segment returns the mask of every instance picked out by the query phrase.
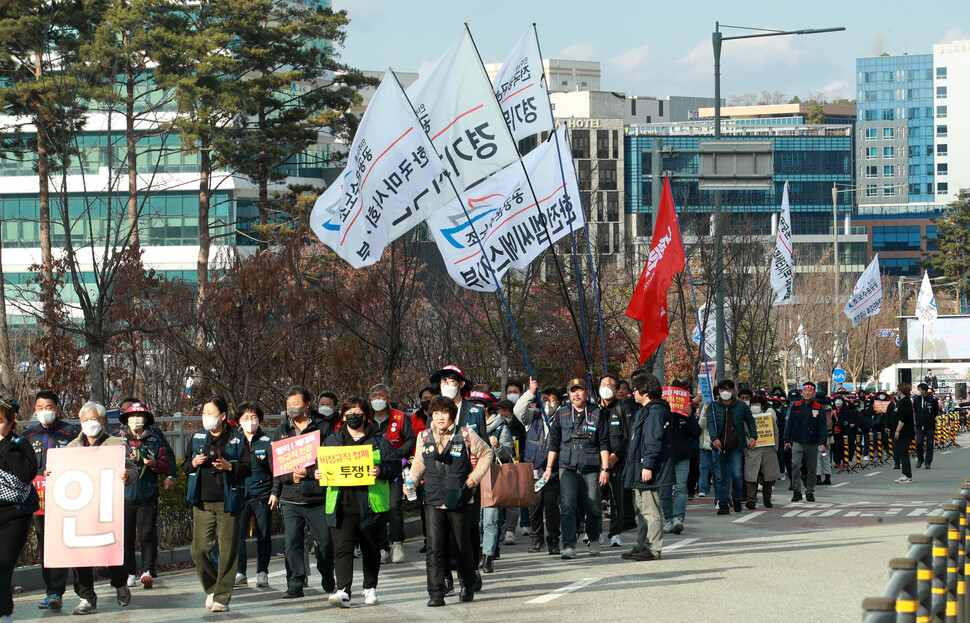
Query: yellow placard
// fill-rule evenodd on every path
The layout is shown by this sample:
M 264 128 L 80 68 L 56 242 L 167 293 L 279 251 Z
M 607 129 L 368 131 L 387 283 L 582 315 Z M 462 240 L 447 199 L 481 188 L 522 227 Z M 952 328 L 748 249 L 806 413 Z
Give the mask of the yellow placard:
M 753 415 L 756 425 L 758 437 L 756 444 L 757 447 L 770 446 L 775 445 L 776 441 L 771 414 L 763 414 L 761 415 Z
M 375 477 L 370 475 L 370 470 L 375 466 L 375 459 L 372 446 L 367 445 L 343 447 L 319 447 L 317 451 L 317 465 L 319 481 L 322 486 L 358 486 L 375 484 Z

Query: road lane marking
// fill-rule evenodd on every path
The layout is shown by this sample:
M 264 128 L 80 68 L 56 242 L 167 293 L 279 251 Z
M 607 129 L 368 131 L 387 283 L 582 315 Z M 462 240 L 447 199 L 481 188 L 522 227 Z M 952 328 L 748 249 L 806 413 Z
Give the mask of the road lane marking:
M 664 551 L 673 550 L 682 547 L 700 540 L 700 538 L 687 538 L 679 541 L 671 545 L 664 547 Z
M 879 474 L 883 472 L 881 471 L 876 471 L 869 474 L 865 474 L 864 477 L 871 477 Z
M 947 451 L 945 451 L 940 453 L 941 455 L 945 455 L 950 453 L 953 451 L 951 450 Z
M 757 511 L 755 512 L 749 513 L 740 518 L 732 521 L 734 523 L 743 523 L 748 521 L 755 517 L 756 517 L 765 513 L 765 511 Z
M 571 584 L 526 602 L 528 604 L 540 604 L 547 603 L 567 594 L 588 586 L 603 579 L 601 578 L 585 578 Z
M 844 486 L 850 483 L 846 482 L 842 482 L 830 486 L 830 488 L 836 488 Z

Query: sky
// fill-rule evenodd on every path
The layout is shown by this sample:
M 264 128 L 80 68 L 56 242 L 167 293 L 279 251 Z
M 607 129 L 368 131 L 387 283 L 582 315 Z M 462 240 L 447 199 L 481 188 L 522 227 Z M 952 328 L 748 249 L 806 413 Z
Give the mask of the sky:
M 653 0 L 488 0 L 331 0 L 334 10 L 346 10 L 350 19 L 345 45 L 339 51 L 341 61 L 356 68 L 373 70 L 424 71 L 460 34 L 467 21 L 485 62 L 501 62 L 529 26 L 536 22 L 543 57 L 601 62 L 603 90 L 642 96 L 713 96 L 713 58 L 711 35 L 718 21 L 725 36 L 749 32 L 724 28 L 723 24 L 781 30 L 845 26 L 845 32 L 726 41 L 722 49 L 722 97 L 767 90 L 801 97 L 821 91 L 829 100 L 841 96 L 854 100 L 855 59 L 884 51 L 891 54 L 932 53 L 933 44 L 970 38 L 970 9 L 966 0 L 916 2 L 893 0 L 816 0 L 807 3 L 788 0 L 703 0 L 664 2 Z

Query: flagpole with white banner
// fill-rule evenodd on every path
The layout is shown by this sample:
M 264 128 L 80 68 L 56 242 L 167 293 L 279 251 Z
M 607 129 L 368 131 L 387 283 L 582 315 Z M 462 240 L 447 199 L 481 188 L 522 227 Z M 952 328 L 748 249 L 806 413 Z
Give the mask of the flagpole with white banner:
M 925 353 L 925 327 L 934 323 L 938 316 L 938 311 L 927 271 L 924 271 L 923 279 L 921 285 L 918 296 L 915 313 L 921 324 L 921 343 L 920 366 L 920 378 L 922 378 L 923 364 Z
M 528 186 L 538 211 L 542 215 L 541 206 L 518 147 L 518 140 L 546 131 L 556 133 L 539 46 L 535 22 L 530 27 L 533 33 L 526 32 L 503 63 L 492 84 L 506 120 L 506 126 L 516 146 L 520 164 L 528 182 Z M 582 350 L 587 379 L 591 376 L 583 320 L 582 328 L 576 317 L 569 295 L 561 265 L 554 244 L 550 243 L 550 249 L 559 279 L 562 293 Z M 540 90 L 546 101 L 546 107 L 537 106 L 530 92 L 535 86 Z M 540 81 L 521 86 L 521 82 L 528 82 L 537 69 Z M 547 239 L 552 240 L 548 230 L 547 219 L 542 216 L 541 220 Z M 530 47 L 534 44 L 535 59 L 530 58 Z M 480 51 L 471 39 L 481 62 Z M 604 344 L 604 373 L 606 373 L 606 361 Z M 529 119 L 530 110 L 535 118 Z
M 606 373 L 607 361 L 605 342 L 603 338 L 602 318 L 599 293 L 594 264 L 588 239 L 588 225 L 587 228 L 587 243 L 591 273 L 594 285 L 594 293 L 597 304 L 598 320 L 603 350 L 604 366 L 604 373 Z M 576 251 L 576 246 L 574 233 L 570 225 L 570 236 L 572 248 L 573 259 L 576 275 L 581 317 L 583 326 L 584 342 L 584 350 L 586 349 L 585 340 L 584 299 L 582 288 L 582 281 L 580 277 L 578 255 Z M 539 51 L 540 60 L 541 58 L 541 47 L 538 40 L 537 29 L 536 31 L 536 44 Z M 547 93 L 547 100 L 549 104 L 550 114 L 554 116 L 554 112 Z M 565 173 L 563 169 L 562 174 L 562 178 L 565 184 Z M 548 88 L 548 79 L 546 83 Z M 575 171 L 575 163 L 573 165 Z
M 500 297 L 505 308 L 525 362 L 526 367 L 530 377 L 534 377 L 524 346 L 518 331 L 510 308 L 502 290 L 501 283 L 497 278 L 493 267 L 488 257 L 483 244 L 472 221 L 465 208 L 461 195 L 453 181 L 451 175 L 444 175 L 448 180 L 458 202 L 461 206 L 466 218 L 470 225 L 476 242 L 480 249 L 495 284 Z M 420 121 L 416 109 L 394 73 L 391 71 L 411 109 L 414 117 Z M 433 143 L 427 128 L 422 124 L 423 133 L 435 154 Z
M 853 328 L 860 324 L 865 318 L 876 315 L 881 311 L 882 297 L 883 292 L 879 270 L 878 254 L 876 254 L 871 262 L 866 268 L 855 285 L 852 296 L 846 305 L 843 311 L 851 319 Z
M 784 186 L 781 209 L 774 252 L 772 257 L 770 279 L 771 286 L 777 297 L 773 304 L 774 306 L 792 303 L 794 295 L 794 277 L 792 251 L 791 222 L 787 179 Z

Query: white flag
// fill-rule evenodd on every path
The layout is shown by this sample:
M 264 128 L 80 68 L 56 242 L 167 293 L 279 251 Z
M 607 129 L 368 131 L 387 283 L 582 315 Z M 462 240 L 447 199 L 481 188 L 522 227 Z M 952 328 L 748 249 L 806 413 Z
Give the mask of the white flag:
M 554 125 L 538 42 L 536 29 L 534 24 L 527 31 L 505 60 L 492 85 L 508 126 L 515 140 L 518 141 L 541 132 L 553 130 Z
M 523 158 L 523 163 L 540 204 L 537 210 L 522 164 L 516 162 L 463 194 L 465 210 L 456 199 L 426 220 L 451 277 L 463 287 L 480 291 L 493 291 L 497 289 L 489 264 L 499 280 L 511 268 L 524 269 L 545 249 L 565 235 L 585 226 L 579 191 L 563 126 L 551 138 Z M 483 257 L 479 239 L 487 255 Z M 565 173 L 565 185 L 561 171 Z
M 938 312 L 928 275 L 924 270 L 924 276 L 918 296 L 915 313 L 920 322 L 924 325 L 930 325 L 934 323 L 938 316 Z
M 459 193 L 489 175 L 498 171 L 518 158 L 516 147 L 506 128 L 502 113 L 467 29 L 443 57 L 407 89 L 407 94 L 447 171 Z M 425 189 L 402 214 L 396 217 L 391 227 L 390 240 L 397 239 L 456 197 L 447 179 L 442 177 L 428 183 Z
M 811 360 L 814 359 L 814 353 L 806 331 L 802 323 L 800 321 L 796 334 L 796 342 L 798 345 L 802 354 L 803 359 Z
M 779 222 L 775 247 L 771 263 L 770 284 L 777 296 L 774 305 L 784 305 L 793 302 L 794 277 L 792 253 L 791 221 L 788 192 L 788 183 L 786 180 L 784 188 Z
M 361 120 L 348 155 L 348 163 L 340 177 L 316 203 L 310 223 L 321 240 L 356 269 L 370 265 L 379 260 L 387 243 L 391 222 L 402 215 L 425 190 L 429 184 L 443 174 L 441 162 L 435 155 L 393 72 L 387 72 Z M 339 192 L 334 190 L 339 180 Z
M 882 298 L 882 288 L 879 270 L 878 253 L 862 274 L 856 284 L 852 295 L 845 307 L 844 312 L 852 321 L 854 327 L 858 326 L 865 318 L 878 314 L 881 310 Z
M 705 325 L 703 332 L 704 336 L 704 343 L 705 351 L 708 357 L 712 358 L 716 356 L 716 323 L 715 310 L 712 308 L 708 313 L 706 305 L 702 305 L 698 311 L 698 316 Z M 726 341 L 730 341 L 733 337 L 733 332 L 731 328 L 731 323 L 732 313 L 729 304 L 725 301 L 724 312 L 725 336 Z M 701 341 L 701 330 L 699 326 L 695 326 L 691 336 L 692 341 L 699 345 Z

